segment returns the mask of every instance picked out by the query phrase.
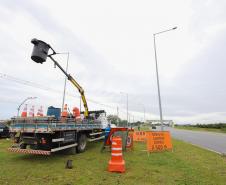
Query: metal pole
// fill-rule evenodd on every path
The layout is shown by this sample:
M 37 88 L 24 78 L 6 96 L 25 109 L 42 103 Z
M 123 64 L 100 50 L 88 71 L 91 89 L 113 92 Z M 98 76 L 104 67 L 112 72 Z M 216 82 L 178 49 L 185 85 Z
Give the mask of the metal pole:
M 160 90 L 159 77 L 158 70 L 157 55 L 156 46 L 155 35 L 163 33 L 177 29 L 177 27 L 172 27 L 174 28 L 169 29 L 159 32 L 153 34 L 154 40 L 154 48 L 155 56 L 156 72 L 157 83 L 158 91 L 159 107 L 160 117 L 161 127 L 162 132 L 163 130 L 163 119 L 162 112 L 161 99 Z
M 145 122 L 145 106 L 143 107 L 144 109 L 144 124 Z
M 64 107 L 65 98 L 66 88 L 67 79 L 67 76 L 65 76 L 64 87 L 63 95 L 62 106 L 62 111 Z M 69 55 L 69 51 L 68 53 L 64 53 L 67 54 L 67 59 L 66 70 L 66 74 L 68 71 L 68 67 Z M 63 52 L 62 54 L 64 54 Z
M 129 126 L 128 119 L 128 93 L 126 93 L 127 97 L 127 128 Z
M 129 104 L 128 101 L 128 93 L 122 92 L 119 93 L 127 95 L 126 96 L 126 102 L 127 116 L 127 128 L 129 124 L 129 117 L 128 104 Z
M 160 116 L 161 128 L 162 132 L 163 130 L 163 124 L 162 111 L 161 100 L 160 89 L 159 80 L 158 67 L 157 58 L 156 45 L 155 38 L 155 34 L 153 34 L 154 40 L 154 45 L 155 57 L 156 71 L 157 84 L 158 92 L 159 107 Z
M 119 124 L 119 109 L 117 105 L 117 127 Z

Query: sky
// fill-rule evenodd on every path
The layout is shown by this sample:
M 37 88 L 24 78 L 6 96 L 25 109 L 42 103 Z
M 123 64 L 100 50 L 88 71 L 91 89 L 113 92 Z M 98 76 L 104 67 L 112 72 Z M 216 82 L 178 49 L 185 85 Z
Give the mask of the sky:
M 170 29 L 177 25 L 177 29 L 156 35 L 156 47 L 158 63 L 163 116 L 164 119 L 171 119 L 176 123 L 202 123 L 225 122 L 226 112 L 225 108 L 226 96 L 225 71 L 226 67 L 225 58 L 226 39 L 225 35 L 226 25 L 226 1 L 200 0 L 176 0 L 166 1 L 142 0 L 138 1 L 132 0 L 116 0 L 112 1 L 100 0 L 93 1 L 89 0 L 78 1 L 30 0 L 1 0 L 0 9 L 0 90 L 0 119 L 7 119 L 17 114 L 17 108 L 26 97 L 38 97 L 35 99 L 27 101 L 28 107 L 35 105 L 36 111 L 42 105 L 45 112 L 48 106 L 61 107 L 65 77 L 59 69 L 55 68 L 50 58 L 44 64 L 37 64 L 30 59 L 33 46 L 30 41 L 33 37 L 49 43 L 58 52 L 69 52 L 69 66 L 68 71 L 79 83 L 83 87 L 88 102 L 89 110 L 105 109 L 108 114 L 117 114 L 117 106 L 119 115 L 122 119 L 126 119 L 126 100 L 127 94 L 130 121 L 142 121 L 145 114 L 145 119 L 159 119 L 159 112 L 153 40 L 153 34 L 159 32 Z M 71 109 L 75 106 L 80 107 L 79 92 L 67 81 L 66 102 Z M 65 68 L 66 66 L 67 54 L 60 54 L 53 57 Z

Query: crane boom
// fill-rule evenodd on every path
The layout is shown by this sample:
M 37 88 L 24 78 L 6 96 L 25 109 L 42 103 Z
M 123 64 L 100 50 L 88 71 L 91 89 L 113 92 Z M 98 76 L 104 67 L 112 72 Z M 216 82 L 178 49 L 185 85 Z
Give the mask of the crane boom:
M 88 117 L 89 114 L 87 102 L 85 97 L 84 90 L 73 77 L 64 70 L 60 64 L 51 56 L 53 55 L 48 55 L 51 60 L 53 61 L 55 65 L 59 67 L 62 72 L 66 75 L 68 79 L 78 90 L 81 96 L 83 102 L 84 110 L 85 108 L 84 115 L 86 117 Z

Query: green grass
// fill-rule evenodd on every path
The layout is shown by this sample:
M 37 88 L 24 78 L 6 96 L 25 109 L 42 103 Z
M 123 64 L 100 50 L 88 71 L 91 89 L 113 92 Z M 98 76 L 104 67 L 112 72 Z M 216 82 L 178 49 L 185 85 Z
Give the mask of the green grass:
M 180 129 L 190 130 L 195 131 L 204 131 L 213 132 L 222 133 L 226 133 L 226 130 L 224 129 L 209 128 L 202 128 L 190 126 L 182 126 L 179 125 L 175 126 L 175 128 Z
M 191 145 L 177 140 L 173 140 L 173 144 L 174 148 L 172 152 L 154 153 L 149 155 L 144 151 L 146 148 L 145 144 L 141 143 L 135 143 L 134 150 L 130 151 L 124 153 L 124 158 L 126 162 L 126 172 L 122 174 L 118 173 L 111 173 L 107 171 L 108 162 L 110 158 L 110 153 L 106 151 L 102 153 L 100 153 L 101 142 L 89 144 L 88 149 L 84 154 L 66 155 L 60 154 L 49 156 L 40 156 L 16 154 L 10 153 L 5 150 L 9 147 L 11 143 L 5 140 L 0 140 L 0 185 L 37 185 L 42 185 L 43 184 L 48 185 L 52 184 L 57 185 L 73 185 L 78 184 L 99 185 L 103 184 L 106 185 L 150 185 L 148 184 L 176 185 L 189 184 L 187 185 L 198 184 L 202 185 L 213 184 L 226 184 L 226 158 L 222 157 L 219 155 Z M 65 164 L 68 159 L 73 159 L 73 169 L 65 169 Z
M 139 131 L 151 131 L 150 127 L 151 128 L 152 127 L 148 126 L 141 126 Z M 134 127 L 134 130 L 137 131 L 138 131 L 138 127 Z

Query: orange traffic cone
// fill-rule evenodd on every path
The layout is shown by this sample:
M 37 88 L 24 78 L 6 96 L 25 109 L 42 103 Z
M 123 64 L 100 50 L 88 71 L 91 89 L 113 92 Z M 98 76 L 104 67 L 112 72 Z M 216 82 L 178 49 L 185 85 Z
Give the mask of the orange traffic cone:
M 38 109 L 37 116 L 43 117 L 43 111 L 42 106 Z
M 121 137 L 117 136 L 113 136 L 112 141 L 111 155 L 111 159 L 108 164 L 108 171 L 111 172 L 121 172 L 121 173 L 125 172 L 125 161 L 123 160 L 122 153 L 122 141 Z
M 21 112 L 21 117 L 27 117 L 27 104 L 25 104 L 25 106 L 22 113 Z
M 34 107 L 33 105 L 30 109 L 29 113 L 29 117 L 34 117 Z
M 80 112 L 79 108 L 75 107 L 73 109 L 73 116 L 74 116 L 76 120 L 81 120 Z
M 67 104 L 65 104 L 64 107 L 63 111 L 61 113 L 61 117 L 67 117 L 68 115 L 67 108 Z

